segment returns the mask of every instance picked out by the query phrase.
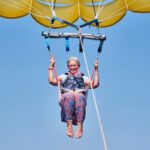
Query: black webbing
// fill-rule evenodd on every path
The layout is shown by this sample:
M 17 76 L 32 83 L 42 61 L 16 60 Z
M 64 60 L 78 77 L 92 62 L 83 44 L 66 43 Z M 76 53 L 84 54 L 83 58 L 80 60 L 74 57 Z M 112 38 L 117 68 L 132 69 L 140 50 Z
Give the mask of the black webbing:
M 53 7 L 55 11 L 56 4 L 56 0 L 54 2 L 54 6 Z
M 94 1 L 92 0 L 92 3 L 95 16 L 96 16 L 96 11 Z

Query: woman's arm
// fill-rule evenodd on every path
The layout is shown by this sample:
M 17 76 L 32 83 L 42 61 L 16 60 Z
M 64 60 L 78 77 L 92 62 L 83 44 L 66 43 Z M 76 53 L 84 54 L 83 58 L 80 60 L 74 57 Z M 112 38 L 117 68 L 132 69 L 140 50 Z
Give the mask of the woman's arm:
M 95 71 L 94 69 L 95 73 L 93 79 L 90 79 L 88 84 L 90 89 L 92 85 L 93 88 L 97 88 L 99 86 L 100 82 L 99 78 L 98 65 L 98 61 L 97 59 L 94 65 L 94 67 Z
M 95 73 L 94 80 L 92 82 L 93 88 L 97 88 L 99 86 L 100 82 L 99 78 L 98 65 L 98 61 L 97 59 L 94 65 Z
M 57 86 L 58 85 L 58 81 L 62 80 L 57 76 L 55 75 L 54 70 L 55 61 L 54 57 L 51 57 L 50 60 L 50 65 L 48 69 L 48 79 L 49 83 L 55 86 Z
M 100 82 L 99 81 L 99 75 L 98 70 L 99 69 L 95 70 L 95 76 L 93 81 L 92 79 L 92 84 L 93 88 L 97 88 L 98 87 Z

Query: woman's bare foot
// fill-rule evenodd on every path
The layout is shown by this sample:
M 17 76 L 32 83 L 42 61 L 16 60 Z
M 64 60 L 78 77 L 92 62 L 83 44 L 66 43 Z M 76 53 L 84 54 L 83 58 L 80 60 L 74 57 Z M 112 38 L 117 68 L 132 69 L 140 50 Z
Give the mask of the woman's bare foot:
M 80 123 L 77 123 L 77 127 L 76 138 L 81 138 L 83 134 L 83 125 L 80 121 Z
M 74 137 L 73 129 L 72 125 L 72 121 L 70 120 L 68 121 L 67 122 L 67 135 L 72 138 Z

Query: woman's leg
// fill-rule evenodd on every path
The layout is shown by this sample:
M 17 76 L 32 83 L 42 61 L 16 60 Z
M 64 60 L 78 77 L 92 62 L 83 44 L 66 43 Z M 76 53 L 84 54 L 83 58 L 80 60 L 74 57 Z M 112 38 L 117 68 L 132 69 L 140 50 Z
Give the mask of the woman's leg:
M 82 137 L 83 133 L 83 123 L 85 118 L 86 108 L 86 99 L 85 95 L 84 95 L 81 93 L 76 93 L 75 98 L 75 116 L 77 123 L 77 127 L 76 138 L 78 138 Z
M 74 137 L 74 134 L 72 124 L 72 120 L 67 120 L 67 135 L 72 138 Z
M 62 100 L 60 101 L 61 111 L 61 119 L 63 122 L 67 122 L 67 134 L 68 136 L 73 138 L 74 134 L 73 131 L 72 122 L 74 113 L 75 101 L 74 96 L 73 94 L 68 92 L 69 93 L 66 93 L 62 94 Z
M 83 123 L 81 122 L 77 122 L 77 129 L 76 134 L 76 138 L 81 138 L 83 134 Z

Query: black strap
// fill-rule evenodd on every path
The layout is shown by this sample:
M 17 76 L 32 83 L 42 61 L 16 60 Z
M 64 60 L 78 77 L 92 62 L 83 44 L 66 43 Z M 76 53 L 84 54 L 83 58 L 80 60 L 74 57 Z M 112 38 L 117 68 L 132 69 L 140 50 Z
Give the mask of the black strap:
M 100 40 L 99 46 L 98 49 L 98 53 L 101 53 L 104 41 L 105 40 Z
M 81 39 L 82 41 L 82 43 L 79 39 L 79 52 L 82 53 L 83 53 L 83 49 L 82 46 L 83 42 L 83 38 Z

